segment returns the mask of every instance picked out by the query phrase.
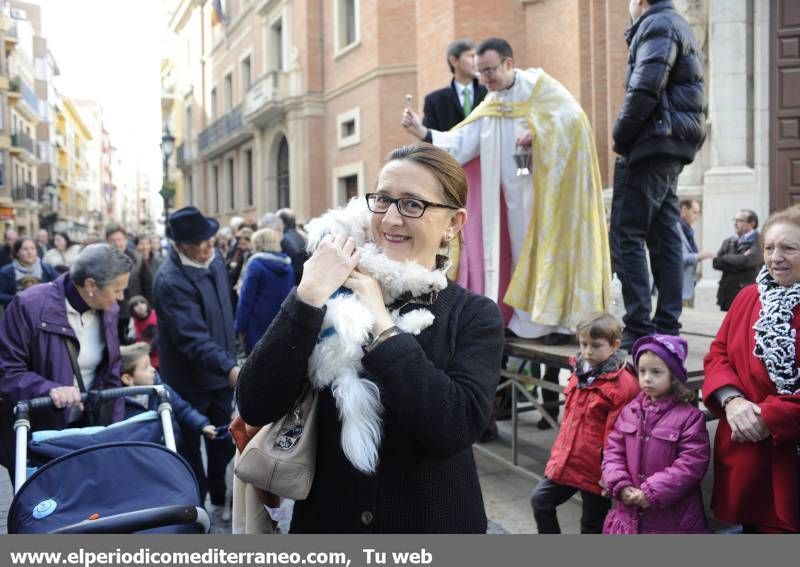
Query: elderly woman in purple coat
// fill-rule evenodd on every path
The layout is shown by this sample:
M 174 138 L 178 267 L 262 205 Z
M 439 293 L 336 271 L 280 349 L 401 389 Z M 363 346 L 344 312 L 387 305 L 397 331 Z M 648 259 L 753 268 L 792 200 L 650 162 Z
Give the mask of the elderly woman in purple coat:
M 18 294 L 8 306 L 0 325 L 0 463 L 10 469 L 13 464 L 12 407 L 20 400 L 50 395 L 56 409 L 37 411 L 32 421 L 33 429 L 62 429 L 82 422 L 79 383 L 74 374 L 68 344 L 72 343 L 85 391 L 122 386 L 119 376 L 120 354 L 117 328 L 118 302 L 127 286 L 132 263 L 128 257 L 107 244 L 93 244 L 82 250 L 68 272 L 52 282 L 34 286 Z M 124 409 L 122 403 L 115 405 L 112 420 L 121 419 Z

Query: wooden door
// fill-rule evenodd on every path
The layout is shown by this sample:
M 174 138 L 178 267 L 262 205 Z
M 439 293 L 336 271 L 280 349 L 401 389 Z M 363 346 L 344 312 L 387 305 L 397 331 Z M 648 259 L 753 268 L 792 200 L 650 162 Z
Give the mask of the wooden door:
M 770 35 L 771 39 L 770 64 L 770 207 L 771 211 L 782 209 L 794 203 L 800 203 L 800 3 L 796 0 L 770 0 Z

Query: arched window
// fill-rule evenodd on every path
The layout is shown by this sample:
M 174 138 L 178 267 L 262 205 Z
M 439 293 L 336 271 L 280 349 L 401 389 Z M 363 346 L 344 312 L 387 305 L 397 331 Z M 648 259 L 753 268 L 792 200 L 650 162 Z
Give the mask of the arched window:
M 289 148 L 287 140 L 283 137 L 280 143 L 277 156 L 277 208 L 290 208 L 290 191 L 289 168 Z

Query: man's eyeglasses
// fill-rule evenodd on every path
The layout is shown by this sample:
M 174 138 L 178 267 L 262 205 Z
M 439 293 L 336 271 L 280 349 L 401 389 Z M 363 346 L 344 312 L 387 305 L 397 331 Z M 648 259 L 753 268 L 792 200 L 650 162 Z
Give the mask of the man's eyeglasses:
M 478 73 L 483 76 L 487 76 L 494 75 L 499 67 L 503 65 L 507 58 L 503 58 L 497 65 L 478 70 Z
M 747 218 L 734 218 L 731 220 L 735 223 L 741 222 L 742 223 L 746 223 L 751 221 Z
M 422 217 L 426 209 L 430 207 L 437 208 L 444 208 L 458 210 L 459 207 L 445 204 L 435 203 L 415 198 L 393 198 L 381 193 L 366 193 L 366 198 L 369 210 L 374 213 L 385 214 L 392 205 L 395 204 L 400 215 L 411 218 L 417 218 Z

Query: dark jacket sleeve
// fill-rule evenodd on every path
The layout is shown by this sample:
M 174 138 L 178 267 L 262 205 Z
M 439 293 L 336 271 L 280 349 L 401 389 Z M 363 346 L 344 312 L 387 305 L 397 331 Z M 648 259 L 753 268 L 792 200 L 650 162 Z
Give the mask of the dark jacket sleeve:
M 472 296 L 462 314 L 463 319 L 458 322 L 456 337 L 450 337 L 454 348 L 448 366 L 444 371 L 435 367 L 417 340 L 410 334 L 400 334 L 385 341 L 362 359 L 363 367 L 380 388 L 382 403 L 393 412 L 404 427 L 430 455 L 442 457 L 452 456 L 475 442 L 488 424 L 495 392 L 498 382 L 504 342 L 504 323 L 496 304 L 485 297 Z
M 8 306 L 13 299 L 17 291 L 16 288 L 16 284 L 13 271 L 13 265 L 8 265 L 0 270 L 0 304 L 4 307 Z
M 198 365 L 225 376 L 236 364 L 235 359 L 211 337 L 198 301 L 193 290 L 185 288 L 173 282 L 160 288 L 161 296 L 158 305 L 158 313 L 159 319 L 168 329 L 174 345 L 184 357 L 196 361 Z
M 243 275 L 243 282 L 240 290 L 236 312 L 235 323 L 235 329 L 237 333 L 246 332 L 250 318 L 253 313 L 255 296 L 257 292 L 263 284 L 261 280 L 261 271 L 254 262 L 250 262 Z
M 428 128 L 431 128 L 435 130 L 441 130 L 438 118 L 436 112 L 436 105 L 431 95 L 427 95 L 424 100 L 423 121 L 423 125 Z
M 236 398 L 240 413 L 245 422 L 252 425 L 263 425 L 274 421 L 287 413 L 300 394 L 304 383 L 308 378 L 308 361 L 315 346 L 323 321 L 325 310 L 308 305 L 297 299 L 294 289 L 287 298 L 267 331 L 256 345 L 240 371 L 236 389 Z
M 712 262 L 713 268 L 725 272 L 732 272 L 751 271 L 760 266 L 763 262 L 763 257 L 757 244 L 753 246 L 744 254 L 736 253 L 734 246 L 727 246 L 727 240 Z
M 194 408 L 187 402 L 172 388 L 169 385 L 163 384 L 169 393 L 170 401 L 173 411 L 175 419 L 182 428 L 186 428 L 185 426 L 199 434 L 203 427 L 210 424 L 209 419 Z
M 672 34 L 671 25 L 652 25 L 643 31 L 635 53 L 635 61 L 624 100 L 613 130 L 614 150 L 618 153 L 625 155 L 658 105 L 661 94 L 667 84 L 670 71 L 676 60 L 678 46 Z
M 43 274 L 42 283 L 47 283 L 53 281 L 58 278 L 58 274 L 53 267 L 48 264 L 42 263 Z
M 139 256 L 141 264 L 140 267 L 140 273 L 141 293 L 148 301 L 152 306 L 153 300 L 153 273 L 149 265 Z

